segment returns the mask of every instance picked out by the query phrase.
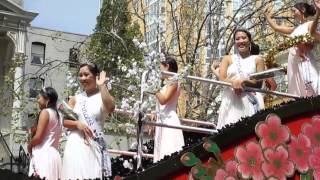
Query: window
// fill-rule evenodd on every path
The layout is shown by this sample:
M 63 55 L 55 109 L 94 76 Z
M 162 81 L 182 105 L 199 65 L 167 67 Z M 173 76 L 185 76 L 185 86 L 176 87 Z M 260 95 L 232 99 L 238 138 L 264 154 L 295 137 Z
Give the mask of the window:
M 44 84 L 44 79 L 40 78 L 31 78 L 29 81 L 29 98 L 36 98 L 38 95 L 40 91 Z
M 32 43 L 31 52 L 31 64 L 44 64 L 45 54 L 45 44 L 38 42 L 34 42 Z
M 80 50 L 76 48 L 71 48 L 69 52 L 69 67 L 77 67 L 77 66 L 79 62 L 79 54 Z

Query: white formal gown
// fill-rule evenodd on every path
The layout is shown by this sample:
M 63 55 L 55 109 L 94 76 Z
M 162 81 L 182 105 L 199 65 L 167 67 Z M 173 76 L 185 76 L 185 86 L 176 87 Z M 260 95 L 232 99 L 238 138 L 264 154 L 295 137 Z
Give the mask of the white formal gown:
M 175 152 L 181 150 L 184 145 L 184 139 L 182 130 L 178 129 L 160 127 L 156 127 L 155 131 L 154 146 L 154 156 L 153 161 L 156 162 L 164 158 L 165 155 L 170 155 Z M 179 85 L 177 90 L 173 96 L 169 101 L 168 103 L 164 105 L 160 105 L 160 117 L 157 118 L 157 122 L 166 124 L 171 125 L 181 125 L 180 121 L 176 112 L 177 104 L 180 92 L 180 88 Z M 166 90 L 168 85 L 166 85 L 161 89 L 160 93 L 165 93 Z
M 256 111 L 255 107 L 250 101 L 248 97 L 248 93 L 244 92 L 240 95 L 235 94 L 235 93 L 231 87 L 224 87 L 222 95 L 221 105 L 219 109 L 219 114 L 217 126 L 217 129 L 221 129 L 226 125 L 235 123 L 239 121 L 243 117 L 250 116 L 257 112 Z M 239 79 L 241 76 L 238 69 L 240 69 L 242 73 L 246 76 L 252 73 L 256 73 L 256 61 L 257 55 L 252 55 L 248 57 L 243 59 L 238 55 L 231 55 L 232 63 L 228 66 L 227 73 L 227 79 Z M 258 110 L 264 108 L 263 96 L 259 93 L 251 93 L 256 99 L 258 104 L 257 105 Z
M 32 154 L 30 162 L 29 171 L 29 176 L 37 174 L 40 178 L 44 178 L 50 180 L 55 180 L 60 179 L 61 172 L 61 168 L 62 164 L 60 155 L 58 151 L 59 141 L 61 136 L 62 130 L 62 120 L 58 118 L 55 110 L 48 108 L 47 109 L 43 109 L 43 111 L 47 111 L 49 114 L 49 121 L 43 135 L 44 139 L 43 139 L 42 143 L 37 145 L 32 148 Z
M 71 132 L 67 139 L 64 152 L 63 163 L 62 176 L 62 180 L 77 179 L 89 179 L 102 178 L 102 167 L 101 152 L 98 145 L 95 141 L 91 140 L 89 145 L 85 144 L 84 136 L 83 133 L 76 129 L 70 131 Z M 84 98 L 86 101 L 86 105 L 88 114 L 94 117 L 100 127 L 103 128 L 104 122 L 107 114 L 108 113 L 104 112 L 103 105 L 100 92 L 88 97 L 85 92 L 75 95 L 76 103 L 73 110 L 79 116 L 79 120 L 84 123 L 87 124 L 83 114 L 81 106 L 80 99 Z M 109 171 L 107 173 L 111 176 L 111 164 L 109 161 L 108 167 Z
M 297 95 L 305 97 L 308 96 L 315 96 L 320 94 L 320 80 L 319 76 L 320 62 L 320 57 L 317 57 L 316 54 L 319 50 L 314 47 L 314 49 L 306 53 L 306 58 L 301 58 L 298 54 L 298 47 L 293 47 L 289 49 L 288 62 L 287 72 L 288 80 L 288 92 Z M 293 37 L 306 34 L 309 32 L 308 27 L 311 22 L 310 21 L 296 27 L 290 36 Z M 309 87 L 308 89 L 305 82 L 309 82 Z

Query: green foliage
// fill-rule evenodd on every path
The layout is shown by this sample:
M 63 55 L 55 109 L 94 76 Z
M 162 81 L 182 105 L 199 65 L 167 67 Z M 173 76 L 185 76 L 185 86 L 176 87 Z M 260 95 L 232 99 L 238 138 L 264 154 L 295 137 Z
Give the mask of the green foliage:
M 131 17 L 128 11 L 128 4 L 127 0 L 108 0 L 103 2 L 103 6 L 97 19 L 97 23 L 96 27 L 95 32 L 92 36 L 91 41 L 88 48 L 88 52 L 89 58 L 96 62 L 100 68 L 106 71 L 110 77 L 116 77 L 121 79 L 122 84 L 136 84 L 135 81 L 137 80 L 124 76 L 126 75 L 121 68 L 130 66 L 135 60 L 141 68 L 142 64 L 141 62 L 143 57 L 138 48 L 136 48 L 132 41 L 134 37 L 135 38 L 141 38 L 141 34 L 139 30 L 139 25 L 131 23 Z M 120 99 L 123 97 L 131 96 L 131 93 L 129 93 L 123 89 L 116 88 L 112 90 L 112 94 L 117 98 L 115 99 Z
M 139 71 L 143 64 L 143 55 L 139 49 L 134 44 L 132 40 L 136 38 L 141 40 L 142 35 L 141 34 L 138 25 L 131 22 L 131 17 L 128 8 L 128 0 L 107 0 L 103 2 L 100 14 L 97 18 L 97 24 L 94 32 L 91 38 L 90 43 L 87 49 L 87 54 L 88 58 L 96 63 L 100 69 L 106 71 L 110 79 L 111 87 L 110 92 L 115 98 L 118 108 L 123 98 L 133 98 L 135 99 L 139 97 L 137 91 L 140 79 L 137 71 Z M 129 117 L 112 116 L 110 123 L 105 130 L 110 132 L 110 131 L 118 133 L 121 131 L 119 126 L 112 126 L 113 122 L 121 123 L 125 124 L 131 121 Z M 131 74 L 127 71 L 132 68 L 136 73 Z M 129 86 L 134 87 L 134 88 L 130 90 Z

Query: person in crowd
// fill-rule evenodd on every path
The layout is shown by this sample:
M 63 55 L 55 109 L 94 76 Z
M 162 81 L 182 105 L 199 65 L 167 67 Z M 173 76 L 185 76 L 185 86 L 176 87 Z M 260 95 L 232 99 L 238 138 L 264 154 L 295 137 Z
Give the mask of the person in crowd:
M 102 71 L 100 72 L 96 64 L 89 62 L 80 65 L 79 74 L 79 78 L 83 91 L 70 99 L 68 104 L 78 116 L 78 120 L 64 119 L 64 127 L 68 128 L 71 131 L 67 139 L 64 152 L 62 174 L 62 179 L 93 179 L 106 177 L 111 175 L 111 164 L 107 149 L 103 131 L 104 122 L 108 114 L 114 111 L 115 107 L 114 103 L 114 99 L 110 94 L 105 84 L 107 80 L 106 72 Z
M 180 121 L 176 112 L 178 100 L 180 93 L 180 87 L 178 82 L 171 81 L 170 77 L 163 77 L 165 85 L 161 89 L 161 90 L 155 93 L 155 95 L 160 105 L 160 113 L 156 119 L 158 123 L 162 123 L 170 125 L 181 125 Z M 154 148 L 154 156 L 153 161 L 156 162 L 162 159 L 165 155 L 169 155 L 177 151 L 181 150 L 184 145 L 184 139 L 182 130 L 177 129 L 160 127 L 155 127 Z M 165 61 L 161 61 L 160 68 L 163 71 L 167 71 L 177 73 L 178 69 L 177 63 L 175 59 L 170 57 L 166 57 Z
M 221 105 L 219 109 L 219 114 L 217 126 L 217 129 L 220 129 L 224 127 L 229 124 L 235 123 L 239 121 L 241 117 L 249 116 L 252 115 L 264 107 L 263 99 L 261 94 L 253 92 L 245 92 L 244 89 L 245 86 L 249 87 L 253 87 L 260 88 L 262 84 L 262 80 L 249 80 L 248 78 L 249 74 L 263 71 L 265 66 L 263 60 L 257 55 L 252 55 L 257 53 L 259 46 L 253 43 L 251 35 L 247 30 L 243 29 L 237 29 L 234 33 L 234 42 L 235 54 L 229 55 L 224 56 L 220 65 L 219 80 L 231 83 L 231 87 L 224 87 L 222 97 Z
M 57 103 L 58 95 L 54 88 L 50 87 L 44 87 L 40 92 L 38 99 L 38 104 L 41 111 L 40 111 L 36 129 L 34 130 L 35 132 L 31 140 L 28 145 L 28 151 L 31 155 L 29 170 L 29 176 L 33 176 L 43 178 L 50 180 L 55 180 L 60 179 L 61 171 L 61 165 L 62 167 L 61 158 L 59 152 L 58 153 L 59 142 L 62 132 L 62 119 L 57 110 L 56 103 Z
M 316 58 L 313 51 L 313 43 L 302 43 L 298 45 L 289 49 L 288 62 L 287 72 L 288 80 L 288 92 L 292 94 L 298 95 L 303 97 L 310 96 L 315 96 L 320 93 L 319 80 L 319 69 L 316 64 Z M 314 16 L 316 12 L 315 8 L 307 3 L 299 2 L 294 5 L 292 9 L 293 14 L 295 19 L 299 25 L 293 27 L 282 25 L 278 25 L 272 18 L 268 11 L 265 12 L 266 19 L 271 27 L 273 29 L 277 32 L 279 32 L 289 36 L 293 38 L 297 36 L 305 35 L 310 32 L 311 28 L 312 21 L 309 21 L 308 18 Z

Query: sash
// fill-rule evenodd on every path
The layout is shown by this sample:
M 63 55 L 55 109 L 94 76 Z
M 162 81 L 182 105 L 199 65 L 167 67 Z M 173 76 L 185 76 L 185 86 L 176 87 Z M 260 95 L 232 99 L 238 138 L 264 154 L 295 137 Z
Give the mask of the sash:
M 80 103 L 81 108 L 83 116 L 88 125 L 92 131 L 94 135 L 94 136 L 93 140 L 98 144 L 99 148 L 99 149 L 101 153 L 102 175 L 106 177 L 112 175 L 111 172 L 111 162 L 107 152 L 107 146 L 104 138 L 104 134 L 101 127 L 97 124 L 96 118 L 93 117 L 88 114 L 86 102 L 86 98 L 82 97 Z
M 311 63 L 311 59 L 307 56 L 305 55 L 304 57 L 300 57 L 303 59 L 299 62 L 299 65 L 302 71 L 302 78 L 304 82 L 305 86 L 305 90 L 309 93 L 308 94 L 316 95 L 315 89 L 313 85 L 313 82 L 311 72 L 311 68 L 312 64 Z
M 246 94 L 250 103 L 253 105 L 254 109 L 255 114 L 257 111 L 258 113 L 259 108 L 259 104 L 256 95 L 255 97 L 255 92 L 247 92 Z M 241 79 L 242 78 L 248 78 L 249 76 L 249 75 L 244 73 L 241 68 L 240 59 L 242 59 L 239 54 L 235 54 L 236 58 L 234 58 L 235 62 L 237 66 L 238 73 Z

